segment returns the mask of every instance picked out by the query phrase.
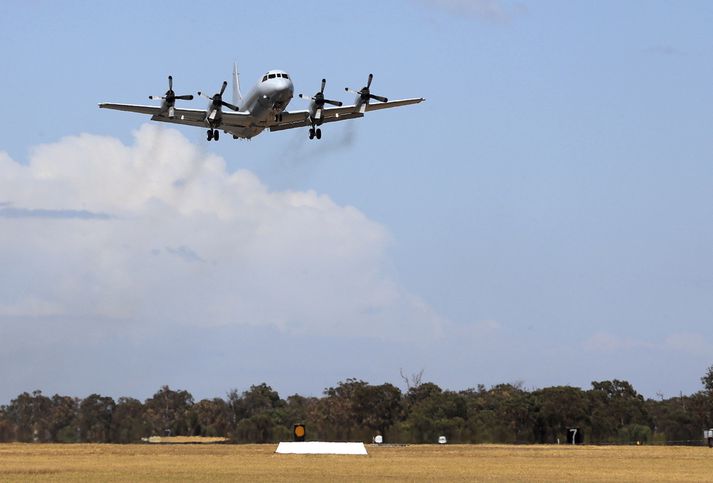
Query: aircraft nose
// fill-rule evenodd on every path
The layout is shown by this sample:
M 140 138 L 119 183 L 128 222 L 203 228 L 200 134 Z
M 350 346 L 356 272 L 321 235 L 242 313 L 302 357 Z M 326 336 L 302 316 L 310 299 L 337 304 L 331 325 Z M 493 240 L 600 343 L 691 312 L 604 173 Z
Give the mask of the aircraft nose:
M 280 79 L 280 85 L 279 87 L 280 91 L 285 92 L 288 98 L 294 97 L 293 96 L 294 89 L 293 86 L 292 81 L 288 79 Z
M 291 80 L 287 79 L 279 79 L 281 80 L 281 84 L 280 86 L 281 90 L 285 90 L 290 92 L 291 94 L 293 91 L 293 85 Z

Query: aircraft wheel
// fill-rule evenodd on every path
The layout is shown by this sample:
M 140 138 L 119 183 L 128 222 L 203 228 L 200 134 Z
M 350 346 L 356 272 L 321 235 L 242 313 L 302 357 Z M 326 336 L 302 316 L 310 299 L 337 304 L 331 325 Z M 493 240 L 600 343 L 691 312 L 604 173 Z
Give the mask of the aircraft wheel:
M 315 134 L 317 139 L 321 139 L 321 129 L 317 128 L 319 129 L 317 129 Z
M 315 136 L 315 130 L 312 128 L 310 128 L 309 133 L 309 138 L 310 140 L 314 138 Z
M 210 141 L 213 139 L 213 131 L 214 130 L 210 129 L 208 130 L 207 131 L 207 140 Z
M 213 139 L 216 141 L 220 140 L 219 139 L 219 132 L 218 130 L 214 130 Z

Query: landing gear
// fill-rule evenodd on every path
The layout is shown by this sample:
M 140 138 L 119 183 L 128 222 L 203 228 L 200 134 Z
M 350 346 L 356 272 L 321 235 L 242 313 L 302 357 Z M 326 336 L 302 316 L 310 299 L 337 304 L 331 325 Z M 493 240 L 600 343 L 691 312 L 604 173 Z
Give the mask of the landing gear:
M 316 137 L 317 139 L 321 139 L 321 129 L 319 128 L 315 129 L 314 127 L 309 129 L 309 138 L 310 140 L 315 138 Z
M 209 141 L 213 140 L 218 141 L 219 139 L 219 130 L 209 129 L 207 131 L 207 140 Z

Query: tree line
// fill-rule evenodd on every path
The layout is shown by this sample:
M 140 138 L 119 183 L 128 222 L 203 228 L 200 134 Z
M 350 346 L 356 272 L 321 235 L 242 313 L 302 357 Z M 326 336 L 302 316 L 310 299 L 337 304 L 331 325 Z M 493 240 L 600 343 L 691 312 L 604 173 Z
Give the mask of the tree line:
M 46 396 L 40 391 L 22 393 L 6 405 L 0 407 L 0 442 L 71 442 L 134 443 L 153 435 L 226 437 L 237 443 L 264 443 L 290 440 L 294 423 L 306 424 L 307 440 L 358 441 L 370 442 L 377 433 L 388 443 L 434 443 L 443 434 L 450 443 L 552 443 L 565 440 L 568 427 L 579 427 L 584 433 L 584 442 L 592 444 L 669 443 L 701 442 L 703 428 L 713 428 L 713 369 L 712 365 L 702 379 L 703 389 L 693 394 L 669 398 L 645 399 L 629 382 L 618 380 L 594 381 L 589 389 L 569 386 L 559 386 L 528 390 L 517 384 L 500 384 L 487 388 L 483 385 L 459 391 L 445 390 L 431 382 L 421 383 L 421 375 L 407 379 L 405 392 L 390 383 L 375 385 L 356 379 L 348 379 L 326 389 L 321 397 L 307 397 L 296 394 L 283 399 L 267 384 L 254 385 L 242 392 L 233 389 L 223 398 L 204 399 L 196 402 L 189 392 L 164 386 L 144 402 L 128 397 L 113 398 L 95 393 L 83 399 L 60 395 Z

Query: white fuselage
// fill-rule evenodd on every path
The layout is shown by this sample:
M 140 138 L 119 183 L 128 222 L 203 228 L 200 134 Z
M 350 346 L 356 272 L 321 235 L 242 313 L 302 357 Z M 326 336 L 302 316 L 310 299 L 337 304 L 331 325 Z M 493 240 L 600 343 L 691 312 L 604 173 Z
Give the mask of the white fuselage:
M 249 113 L 254 121 L 249 127 L 230 127 L 228 131 L 235 137 L 246 138 L 251 138 L 259 134 L 267 127 L 267 123 L 284 111 L 295 93 L 291 78 L 285 71 L 273 70 L 265 74 L 251 90 L 247 96 L 239 101 L 240 113 Z

